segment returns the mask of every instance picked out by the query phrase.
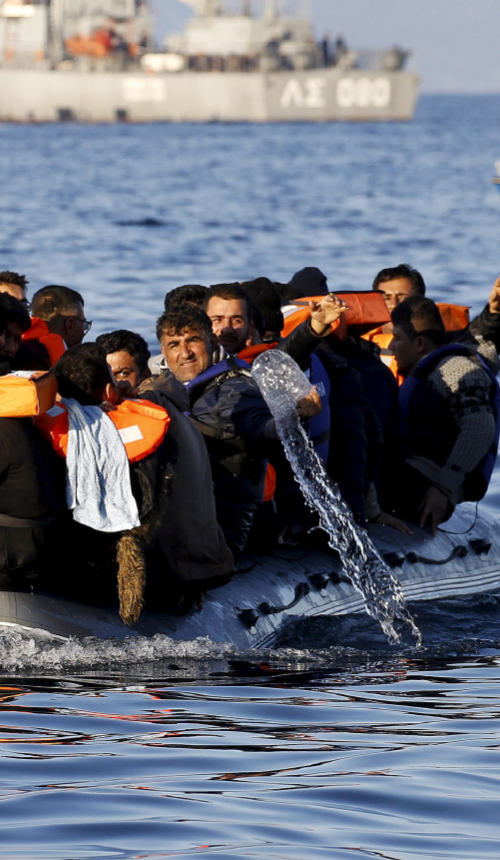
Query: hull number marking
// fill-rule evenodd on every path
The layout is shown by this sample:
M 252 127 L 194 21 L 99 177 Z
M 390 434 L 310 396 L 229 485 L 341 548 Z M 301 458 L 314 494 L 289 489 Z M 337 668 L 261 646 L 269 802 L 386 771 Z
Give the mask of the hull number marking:
M 322 108 L 326 106 L 325 91 L 327 81 L 323 78 L 310 78 L 305 81 L 304 86 L 296 79 L 290 80 L 286 86 L 280 101 L 281 108 L 298 107 L 304 107 L 312 109 L 317 108 Z
M 391 99 L 391 83 L 389 79 L 385 78 L 377 78 L 373 79 L 365 78 L 346 78 L 339 79 L 337 86 L 337 102 L 339 106 L 344 108 L 357 107 L 361 108 L 368 107 L 386 108 L 390 103 Z

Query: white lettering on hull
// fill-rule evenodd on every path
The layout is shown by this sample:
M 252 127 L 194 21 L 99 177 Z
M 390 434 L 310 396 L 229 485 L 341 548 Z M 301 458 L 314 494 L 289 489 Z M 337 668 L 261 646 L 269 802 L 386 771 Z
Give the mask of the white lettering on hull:
M 389 79 L 385 78 L 377 78 L 373 79 L 365 78 L 342 78 L 337 85 L 337 102 L 340 107 L 347 108 L 356 107 L 363 108 L 370 107 L 385 108 L 390 104 L 391 98 L 391 83 Z
M 305 107 L 311 109 L 324 108 L 326 104 L 325 94 L 326 82 L 325 78 L 310 78 L 305 81 L 303 89 L 298 79 L 293 79 L 288 82 L 281 98 L 280 102 L 281 108 L 289 108 L 293 106 L 301 108 Z
M 157 78 L 146 78 L 130 77 L 123 80 L 123 96 L 126 102 L 160 102 L 165 101 L 166 97 L 165 81 Z
M 338 106 L 344 108 L 367 108 L 371 107 L 386 108 L 390 104 L 392 92 L 391 81 L 387 78 L 380 77 L 376 78 L 360 77 L 353 78 L 343 77 L 338 81 L 336 91 L 336 98 Z M 325 95 L 327 83 L 326 78 L 307 78 L 303 84 L 296 78 L 290 79 L 286 85 L 280 100 L 280 106 L 285 109 L 293 107 L 298 108 L 320 109 L 325 108 L 327 103 Z

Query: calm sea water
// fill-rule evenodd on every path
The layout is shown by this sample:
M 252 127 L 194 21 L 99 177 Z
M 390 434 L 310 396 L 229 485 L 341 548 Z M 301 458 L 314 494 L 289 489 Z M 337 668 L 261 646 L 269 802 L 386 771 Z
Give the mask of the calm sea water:
M 0 857 L 28 860 L 94 860 L 171 857 L 256 858 L 287 860 L 386 858 L 393 860 L 498 858 L 500 781 L 500 596 L 483 596 L 414 607 L 425 640 L 421 652 L 390 649 L 374 624 L 361 616 L 303 624 L 273 652 L 239 654 L 232 647 L 204 641 L 173 644 L 164 638 L 123 643 L 61 643 L 8 632 L 0 636 Z M 421 102 L 415 122 L 407 125 L 157 126 L 1 126 L 0 267 L 27 273 L 32 290 L 48 283 L 63 283 L 83 291 L 93 335 L 121 326 L 141 331 L 154 349 L 154 326 L 166 290 L 183 283 L 210 283 L 267 275 L 283 281 L 304 265 L 319 265 L 335 288 L 368 288 L 377 270 L 405 260 L 423 271 L 432 297 L 453 299 L 479 310 L 500 270 L 499 239 L 500 197 L 490 183 L 494 161 L 500 157 L 500 97 L 427 97 Z M 498 472 L 484 506 L 496 517 L 500 504 L 500 479 Z

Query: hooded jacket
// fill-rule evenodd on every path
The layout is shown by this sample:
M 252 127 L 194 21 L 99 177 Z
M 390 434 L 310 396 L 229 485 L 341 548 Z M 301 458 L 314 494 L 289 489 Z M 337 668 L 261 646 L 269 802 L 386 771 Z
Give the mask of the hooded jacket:
M 160 571 L 166 560 L 169 577 L 177 581 L 201 583 L 205 585 L 225 581 L 234 569 L 234 561 L 217 521 L 210 463 L 203 437 L 185 414 L 189 404 L 186 389 L 168 373 L 149 384 L 149 389 L 141 393 L 141 397 L 166 408 L 170 418 L 169 430 L 159 450 L 131 467 L 134 492 L 138 501 L 141 519 L 149 514 L 154 507 L 156 491 L 165 468 L 170 467 L 172 477 L 168 496 L 162 514 L 162 521 L 156 552 L 151 553 L 150 562 Z
M 255 514 L 261 505 L 263 499 L 267 462 L 265 449 L 267 442 L 278 439 L 274 420 L 262 397 L 258 386 L 251 377 L 249 367 L 243 362 L 230 358 L 211 367 L 208 372 L 193 380 L 187 386 L 190 402 L 190 414 L 196 425 L 203 432 L 209 453 L 215 487 L 217 517 L 230 546 L 240 553 L 245 547 Z

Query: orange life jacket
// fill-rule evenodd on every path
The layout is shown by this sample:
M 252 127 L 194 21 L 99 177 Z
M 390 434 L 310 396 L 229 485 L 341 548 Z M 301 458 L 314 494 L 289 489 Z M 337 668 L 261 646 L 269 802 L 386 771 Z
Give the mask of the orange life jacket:
M 393 337 L 393 333 L 383 333 L 381 326 L 363 335 L 364 339 L 368 340 L 377 344 L 381 351 L 381 360 L 390 368 L 400 385 L 404 382 L 404 378 L 399 374 L 397 363 L 394 356 L 394 351 L 391 347 Z M 465 306 L 454 305 L 449 303 L 436 303 L 439 310 L 444 325 L 447 332 L 459 331 L 464 329 L 470 324 L 469 308 Z
M 359 332 L 390 322 L 390 315 L 381 294 L 375 291 L 357 292 L 344 291 L 335 294 L 348 305 L 348 309 L 332 327 L 332 333 L 334 332 L 337 339 L 344 340 L 347 334 L 348 329 L 355 329 Z M 282 332 L 283 338 L 310 316 L 309 301 L 320 302 L 326 296 L 319 296 L 312 299 L 298 299 L 288 306 L 282 309 L 285 320 L 285 326 Z
M 345 302 L 349 308 L 344 315 L 345 322 L 348 328 L 366 331 L 367 327 L 370 331 L 374 326 L 382 326 L 391 320 L 390 314 L 383 298 L 382 294 L 376 291 L 360 291 L 356 292 L 338 292 L 337 296 Z
M 436 304 L 439 309 L 441 317 L 447 332 L 459 331 L 466 328 L 470 323 L 469 307 L 465 306 L 456 305 L 448 303 L 442 303 L 438 302 Z
M 251 346 L 247 347 L 237 354 L 238 359 L 245 360 L 248 364 L 252 364 L 255 359 L 264 352 L 277 348 L 277 342 L 270 344 L 258 344 Z
M 296 300 L 288 306 L 282 307 L 282 311 L 284 319 L 284 328 L 282 329 L 281 336 L 286 337 L 300 325 L 310 317 L 309 301 L 319 302 L 325 298 L 324 295 L 316 297 Z M 346 326 L 343 314 L 331 327 L 331 329 L 339 339 L 344 339 L 346 335 Z
M 27 375 L 9 374 L 0 378 L 0 417 L 11 417 L 15 418 L 34 417 L 42 414 L 54 405 L 57 392 L 57 383 L 53 373 L 42 371 L 37 371 Z
M 381 327 L 378 327 L 362 336 L 364 339 L 374 343 L 380 348 L 381 354 L 381 359 L 389 368 L 394 358 L 394 351 L 391 347 L 393 336 L 392 332 L 386 333 L 383 332 Z
M 36 317 L 32 317 L 30 329 L 22 335 L 22 340 L 38 340 L 47 349 L 52 368 L 67 349 L 66 348 L 63 338 L 59 335 L 50 332 L 46 322 Z
M 269 502 L 273 500 L 275 495 L 276 488 L 277 482 L 276 471 L 274 467 L 269 463 L 268 463 L 265 480 L 264 494 L 263 499 L 264 502 Z
M 107 413 L 117 428 L 126 450 L 129 461 L 133 463 L 141 460 L 156 450 L 163 440 L 168 429 L 170 418 L 167 412 L 163 407 L 145 400 L 125 400 L 117 406 L 115 410 Z M 57 454 L 64 458 L 67 454 L 69 427 L 68 411 L 61 400 L 46 413 L 35 420 L 35 425 L 41 433 L 52 445 Z

